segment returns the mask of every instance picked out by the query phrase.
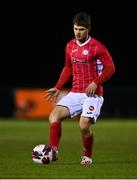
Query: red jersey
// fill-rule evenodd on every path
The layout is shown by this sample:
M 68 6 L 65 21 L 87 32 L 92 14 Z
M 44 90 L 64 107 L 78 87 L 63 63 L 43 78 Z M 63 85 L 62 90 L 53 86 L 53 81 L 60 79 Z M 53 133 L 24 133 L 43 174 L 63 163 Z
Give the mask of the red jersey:
M 63 88 L 72 75 L 72 87 L 71 91 L 74 92 L 81 93 L 85 93 L 85 91 L 88 85 L 93 81 L 98 85 L 96 92 L 97 95 L 102 96 L 103 94 L 103 86 L 102 86 L 104 81 L 108 80 L 115 71 L 115 67 L 112 58 L 107 49 L 104 45 L 94 38 L 89 37 L 89 39 L 85 42 L 81 44 L 75 39 L 73 39 L 69 42 L 67 43 L 66 48 L 65 61 L 65 65 L 63 69 L 59 79 L 55 87 L 59 89 Z

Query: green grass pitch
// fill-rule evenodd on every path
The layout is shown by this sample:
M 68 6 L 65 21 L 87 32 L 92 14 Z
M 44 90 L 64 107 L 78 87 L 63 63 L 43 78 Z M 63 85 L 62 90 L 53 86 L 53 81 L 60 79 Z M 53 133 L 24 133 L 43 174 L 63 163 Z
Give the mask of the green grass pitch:
M 49 126 L 48 121 L 18 120 L 10 119 L 12 120 L 2 120 L 1 118 L 0 123 L 0 179 L 122 179 L 120 178 L 126 179 L 130 178 L 131 179 L 137 178 L 137 120 L 133 119 L 126 120 L 114 119 L 98 119 L 97 123 L 93 126 L 94 136 L 93 163 L 92 165 L 80 165 L 80 163 L 82 152 L 82 144 L 81 137 L 77 120 L 69 120 L 63 121 L 62 126 L 63 130 L 61 142 L 59 150 L 59 160 L 47 165 L 43 165 L 37 164 L 32 161 L 31 154 L 32 150 L 36 144 L 48 144 L 49 140 Z

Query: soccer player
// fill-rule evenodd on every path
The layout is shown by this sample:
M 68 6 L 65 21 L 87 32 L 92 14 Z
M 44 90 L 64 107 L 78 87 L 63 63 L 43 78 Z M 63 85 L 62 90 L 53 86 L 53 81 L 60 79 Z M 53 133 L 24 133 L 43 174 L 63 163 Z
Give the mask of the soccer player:
M 58 159 L 58 150 L 60 142 L 62 128 L 61 127 L 61 121 L 67 118 L 73 117 L 79 115 L 79 124 L 82 137 L 83 150 L 83 154 L 80 164 L 92 164 L 92 154 L 94 137 L 91 125 L 95 124 L 98 117 L 99 117 L 102 105 L 104 100 L 103 95 L 103 83 L 111 78 L 115 71 L 115 66 L 111 56 L 106 47 L 99 41 L 93 37 L 89 35 L 91 27 L 91 18 L 89 14 L 85 12 L 78 12 L 73 19 L 73 26 L 74 34 L 75 38 L 71 40 L 66 44 L 65 53 L 65 64 L 58 81 L 54 87 L 46 91 L 45 97 L 50 101 L 54 100 L 58 95 L 61 89 L 65 87 L 65 85 L 72 76 L 72 87 L 71 91 L 60 100 L 56 105 L 49 117 L 50 127 L 50 145 L 53 149 L 54 152 L 53 161 Z

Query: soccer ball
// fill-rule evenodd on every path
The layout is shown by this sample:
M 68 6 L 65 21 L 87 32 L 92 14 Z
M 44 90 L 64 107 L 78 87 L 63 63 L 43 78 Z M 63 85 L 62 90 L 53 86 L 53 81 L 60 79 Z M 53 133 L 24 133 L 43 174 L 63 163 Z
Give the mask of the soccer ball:
M 40 145 L 35 146 L 32 152 L 32 159 L 35 163 L 42 164 L 48 164 L 52 162 L 53 152 L 52 148 L 48 145 L 42 144 L 38 144 Z

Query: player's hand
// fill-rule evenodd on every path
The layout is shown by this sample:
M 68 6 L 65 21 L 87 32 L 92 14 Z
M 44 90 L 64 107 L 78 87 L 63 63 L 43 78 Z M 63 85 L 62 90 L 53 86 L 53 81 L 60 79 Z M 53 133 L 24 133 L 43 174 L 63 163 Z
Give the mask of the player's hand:
M 44 99 L 45 98 L 48 100 L 46 101 L 55 102 L 58 95 L 60 91 L 60 90 L 54 87 L 55 88 L 50 88 L 49 90 L 45 91 Z
M 95 93 L 97 89 L 97 84 L 93 82 L 91 82 L 86 89 L 86 94 L 88 97 L 92 97 L 95 96 Z

